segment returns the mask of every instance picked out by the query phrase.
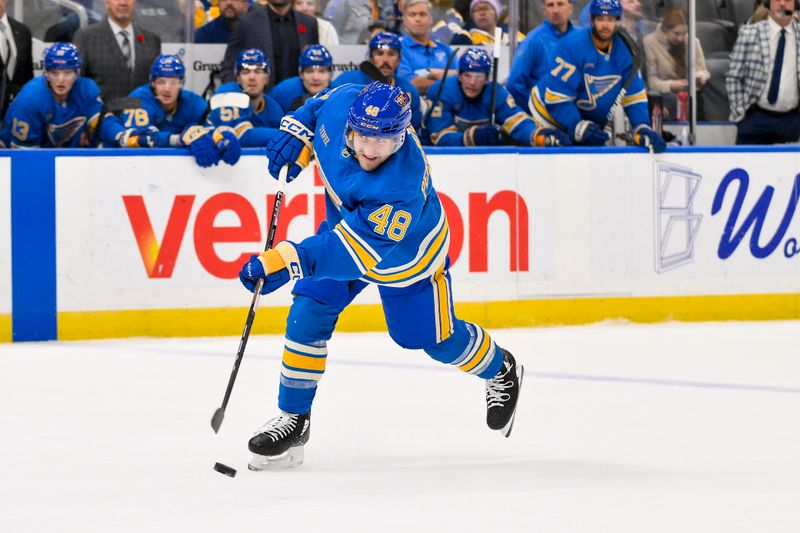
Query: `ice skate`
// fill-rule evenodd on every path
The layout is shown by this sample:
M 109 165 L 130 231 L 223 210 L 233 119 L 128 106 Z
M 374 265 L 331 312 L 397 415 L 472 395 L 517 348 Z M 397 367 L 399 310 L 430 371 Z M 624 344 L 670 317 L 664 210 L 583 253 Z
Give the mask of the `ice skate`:
M 248 468 L 253 471 L 297 467 L 303 464 L 304 456 L 304 446 L 308 441 L 310 434 L 310 413 L 300 415 L 282 412 L 279 416 L 272 419 L 257 431 L 256 435 L 249 440 L 248 447 L 253 454 Z
M 490 429 L 501 431 L 506 438 L 510 435 L 512 429 L 522 381 L 525 368 L 517 364 L 512 354 L 499 347 L 504 357 L 502 366 L 498 374 L 486 381 L 487 423 Z

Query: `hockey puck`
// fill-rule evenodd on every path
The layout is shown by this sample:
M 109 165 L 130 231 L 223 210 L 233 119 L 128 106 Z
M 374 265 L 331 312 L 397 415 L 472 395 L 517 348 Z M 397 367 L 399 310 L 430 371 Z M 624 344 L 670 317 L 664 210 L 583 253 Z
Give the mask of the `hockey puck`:
M 216 462 L 213 468 L 214 470 L 232 478 L 235 477 L 236 473 L 237 473 L 236 469 L 230 467 L 222 463 Z

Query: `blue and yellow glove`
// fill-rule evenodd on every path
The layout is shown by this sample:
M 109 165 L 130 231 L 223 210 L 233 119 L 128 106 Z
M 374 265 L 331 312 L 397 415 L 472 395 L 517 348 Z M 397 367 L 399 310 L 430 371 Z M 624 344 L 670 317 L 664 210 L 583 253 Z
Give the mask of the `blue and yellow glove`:
M 541 147 L 556 146 L 570 146 L 572 143 L 568 135 L 559 129 L 548 127 L 538 127 L 531 135 L 531 146 Z
M 271 175 L 277 179 L 280 169 L 285 165 L 291 163 L 287 176 L 287 184 L 299 175 L 302 170 L 308 166 L 312 155 L 314 135 L 313 131 L 292 115 L 287 115 L 282 118 L 279 131 L 273 138 L 267 148 L 268 168 Z
M 213 135 L 213 139 L 221 155 L 223 161 L 227 164 L 232 166 L 236 164 L 240 158 L 242 150 L 240 141 L 233 128 L 226 126 L 220 126 L 215 129 Z
M 500 133 L 494 125 L 490 124 L 486 124 L 479 126 L 472 126 L 463 132 L 463 142 L 464 146 L 494 146 L 500 144 Z
M 577 123 L 574 129 L 573 137 L 576 143 L 586 146 L 604 146 L 609 139 L 609 135 L 597 124 L 588 120 L 582 120 Z
M 158 129 L 153 126 L 148 126 L 144 128 L 137 128 L 127 129 L 117 136 L 117 142 L 120 147 L 127 148 L 152 147 L 158 146 Z
M 197 125 L 192 125 L 185 128 L 181 136 L 181 144 L 189 148 L 197 163 L 201 167 L 206 168 L 217 165 L 222 158 L 222 156 L 213 139 L 210 128 Z
M 239 275 L 240 281 L 250 292 L 254 292 L 258 279 L 264 279 L 264 283 L 260 292 L 262 295 L 271 293 L 286 284 L 290 279 L 297 280 L 303 278 L 303 272 L 295 245 L 288 241 L 282 241 L 273 248 L 258 255 L 252 255 L 250 259 L 243 267 Z
M 663 153 L 666 149 L 666 143 L 661 135 L 645 124 L 642 124 L 635 128 L 633 135 L 634 144 L 650 149 L 654 153 Z

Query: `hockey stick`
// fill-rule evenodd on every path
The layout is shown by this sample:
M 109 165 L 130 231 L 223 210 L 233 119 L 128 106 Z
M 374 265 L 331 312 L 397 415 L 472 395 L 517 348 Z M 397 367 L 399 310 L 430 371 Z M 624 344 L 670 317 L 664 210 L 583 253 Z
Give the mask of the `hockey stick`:
M 495 28 L 492 64 L 492 83 L 491 106 L 490 124 L 495 125 L 496 113 L 497 80 L 498 76 L 498 69 L 502 36 L 502 30 L 499 26 Z
M 447 60 L 439 88 L 437 92 L 436 99 L 432 101 L 423 118 L 421 126 L 423 130 L 427 130 L 427 121 L 430 117 L 434 109 L 439 102 L 443 91 L 445 82 L 447 78 L 451 63 L 458 52 L 458 49 L 453 49 Z
M 251 331 L 264 279 L 260 278 L 256 284 L 254 290 L 244 329 L 242 334 L 235 361 L 221 406 L 217 408 L 212 417 L 211 424 L 214 433 L 218 432 L 224 418 L 226 408 L 232 391 Z M 285 165 L 280 171 L 271 220 L 265 247 L 265 251 L 272 247 L 276 234 L 279 216 L 284 198 L 284 192 L 286 185 L 289 165 Z
M 608 113 L 606 123 L 604 129 L 611 140 L 611 132 L 613 124 L 613 118 L 617 109 L 626 93 L 628 88 L 633 80 L 641 65 L 641 57 L 638 46 L 628 32 L 624 29 L 620 27 L 617 32 L 626 47 L 631 55 L 632 64 L 630 72 Z
M 375 64 L 370 61 L 365 60 L 359 64 L 359 69 L 362 73 L 366 75 L 373 81 L 378 81 L 384 83 L 388 83 L 389 80 L 384 76 Z

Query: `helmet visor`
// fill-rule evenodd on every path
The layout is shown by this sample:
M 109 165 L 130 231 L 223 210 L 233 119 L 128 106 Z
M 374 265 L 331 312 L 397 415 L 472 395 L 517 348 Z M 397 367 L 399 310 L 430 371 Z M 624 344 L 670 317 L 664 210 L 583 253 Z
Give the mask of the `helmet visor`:
M 368 135 L 351 129 L 351 133 L 347 138 L 347 143 L 350 148 L 358 154 L 364 155 L 370 158 L 386 158 L 398 151 L 405 139 L 405 132 L 389 136 L 382 136 Z

